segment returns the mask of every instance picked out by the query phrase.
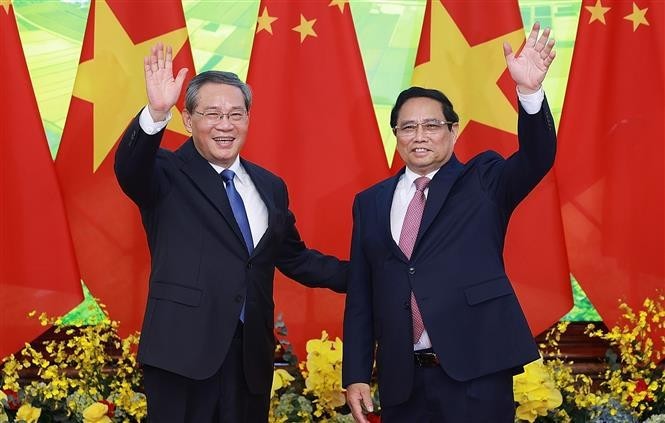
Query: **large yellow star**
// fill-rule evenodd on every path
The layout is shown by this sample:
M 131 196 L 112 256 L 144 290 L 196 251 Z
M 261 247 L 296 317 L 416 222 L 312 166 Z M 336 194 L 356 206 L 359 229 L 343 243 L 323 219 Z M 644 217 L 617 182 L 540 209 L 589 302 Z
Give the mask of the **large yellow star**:
M 645 15 L 649 8 L 639 9 L 637 5 L 633 1 L 633 12 L 630 14 L 624 17 L 624 19 L 629 20 L 633 22 L 633 31 L 635 32 L 641 23 L 649 27 L 649 22 L 647 21 Z
M 173 47 L 174 57 L 180 50 L 189 36 L 185 27 L 135 45 L 131 40 L 120 23 L 105 2 L 99 0 L 96 4 L 95 17 L 94 58 L 79 65 L 73 93 L 77 97 L 93 103 L 93 123 L 94 145 L 93 171 L 97 170 L 138 110 L 147 103 L 143 65 L 143 58 L 149 54 L 150 49 L 158 40 Z M 173 118 L 169 124 L 169 129 L 187 135 L 179 110 L 173 108 Z
M 269 15 L 267 8 L 265 5 L 261 15 L 257 18 L 257 25 L 256 34 L 263 30 L 266 31 L 272 35 L 273 33 L 271 24 L 279 18 L 273 17 Z
M 331 0 L 330 4 L 329 2 L 329 7 L 332 7 L 337 6 L 340 10 L 343 14 L 344 13 L 345 7 L 349 0 Z
M 506 69 L 506 64 L 502 46 L 503 40 L 508 41 L 515 50 L 525 40 L 522 28 L 513 32 L 471 47 L 454 21 L 440 2 L 432 2 L 431 43 L 430 61 L 415 67 L 412 84 L 439 89 L 450 98 L 460 118 L 460 134 L 470 120 L 511 133 L 516 133 L 517 114 L 511 103 L 498 86 L 497 81 Z
M 1 7 L 6 11 L 4 12 L 9 13 L 9 8 L 12 2 L 12 0 L 0 0 L 0 7 Z
M 300 24 L 292 29 L 292 30 L 300 33 L 300 38 L 301 44 L 307 36 L 317 37 L 317 35 L 313 28 L 313 27 L 317 19 L 307 20 L 301 13 L 300 18 Z
M 589 24 L 595 21 L 599 21 L 603 24 L 606 24 L 605 17 L 605 13 L 611 9 L 610 7 L 603 7 L 600 0 L 596 0 L 595 6 L 585 6 L 585 9 L 591 13 Z

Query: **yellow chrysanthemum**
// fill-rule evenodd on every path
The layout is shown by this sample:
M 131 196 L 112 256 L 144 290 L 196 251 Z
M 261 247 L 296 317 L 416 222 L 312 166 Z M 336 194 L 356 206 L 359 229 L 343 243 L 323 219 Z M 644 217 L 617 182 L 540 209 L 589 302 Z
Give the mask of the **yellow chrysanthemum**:
M 108 405 L 98 402 L 96 402 L 87 407 L 83 412 L 84 423 L 110 423 L 113 421 L 107 416 L 108 410 Z
M 271 398 L 273 397 L 276 391 L 284 387 L 289 386 L 290 382 L 294 380 L 294 377 L 289 374 L 286 370 L 282 369 L 276 369 L 273 374 L 273 378 L 271 390 Z
M 519 419 L 534 422 L 538 416 L 545 416 L 551 410 L 555 409 L 561 405 L 563 400 L 561 393 L 557 388 L 555 382 L 550 375 L 541 358 L 525 366 L 525 372 L 514 377 L 514 393 L 515 399 L 519 404 L 516 410 L 516 414 Z
M 41 409 L 37 407 L 33 407 L 32 405 L 28 404 L 23 404 L 18 410 L 16 416 L 16 420 L 23 421 L 27 423 L 36 423 L 39 418 L 41 414 Z

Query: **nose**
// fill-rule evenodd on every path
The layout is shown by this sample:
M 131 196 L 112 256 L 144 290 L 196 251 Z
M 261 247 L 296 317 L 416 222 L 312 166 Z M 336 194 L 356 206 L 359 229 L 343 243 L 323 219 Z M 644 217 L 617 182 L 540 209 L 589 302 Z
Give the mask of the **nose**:
M 416 131 L 414 135 L 414 141 L 421 142 L 426 140 L 425 131 L 423 124 L 419 123 L 416 126 Z
M 227 115 L 223 114 L 220 119 L 216 122 L 215 127 L 217 129 L 224 131 L 229 131 L 234 129 L 234 125 L 230 122 L 230 120 Z

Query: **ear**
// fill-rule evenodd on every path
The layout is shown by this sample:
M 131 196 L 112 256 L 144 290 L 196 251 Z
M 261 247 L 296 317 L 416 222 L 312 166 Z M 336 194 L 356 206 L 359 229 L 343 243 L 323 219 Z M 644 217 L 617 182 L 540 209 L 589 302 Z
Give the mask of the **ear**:
M 184 126 L 186 130 L 190 133 L 192 132 L 192 117 L 188 110 L 185 108 L 181 113 Z
M 452 142 L 453 146 L 454 146 L 457 141 L 459 133 L 459 125 L 458 123 L 454 123 L 451 129 L 451 134 L 453 138 Z

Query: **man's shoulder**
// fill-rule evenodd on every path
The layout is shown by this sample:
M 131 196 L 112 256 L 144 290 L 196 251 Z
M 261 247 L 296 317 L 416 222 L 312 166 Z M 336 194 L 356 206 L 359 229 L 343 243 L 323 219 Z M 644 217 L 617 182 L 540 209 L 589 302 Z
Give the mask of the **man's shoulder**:
M 253 179 L 258 178 L 269 181 L 275 183 L 280 183 L 284 184 L 283 178 L 282 178 L 273 172 L 262 166 L 258 164 L 241 157 L 241 164 Z
M 503 156 L 497 152 L 493 150 L 488 150 L 478 154 L 474 156 L 465 163 L 463 165 L 466 171 L 468 171 L 479 167 L 483 167 L 501 162 L 505 160 Z
M 394 188 L 396 184 L 399 177 L 399 173 L 398 175 L 394 175 L 380 181 L 360 191 L 357 195 L 358 198 L 371 198 L 376 196 L 383 192 L 384 190 Z

